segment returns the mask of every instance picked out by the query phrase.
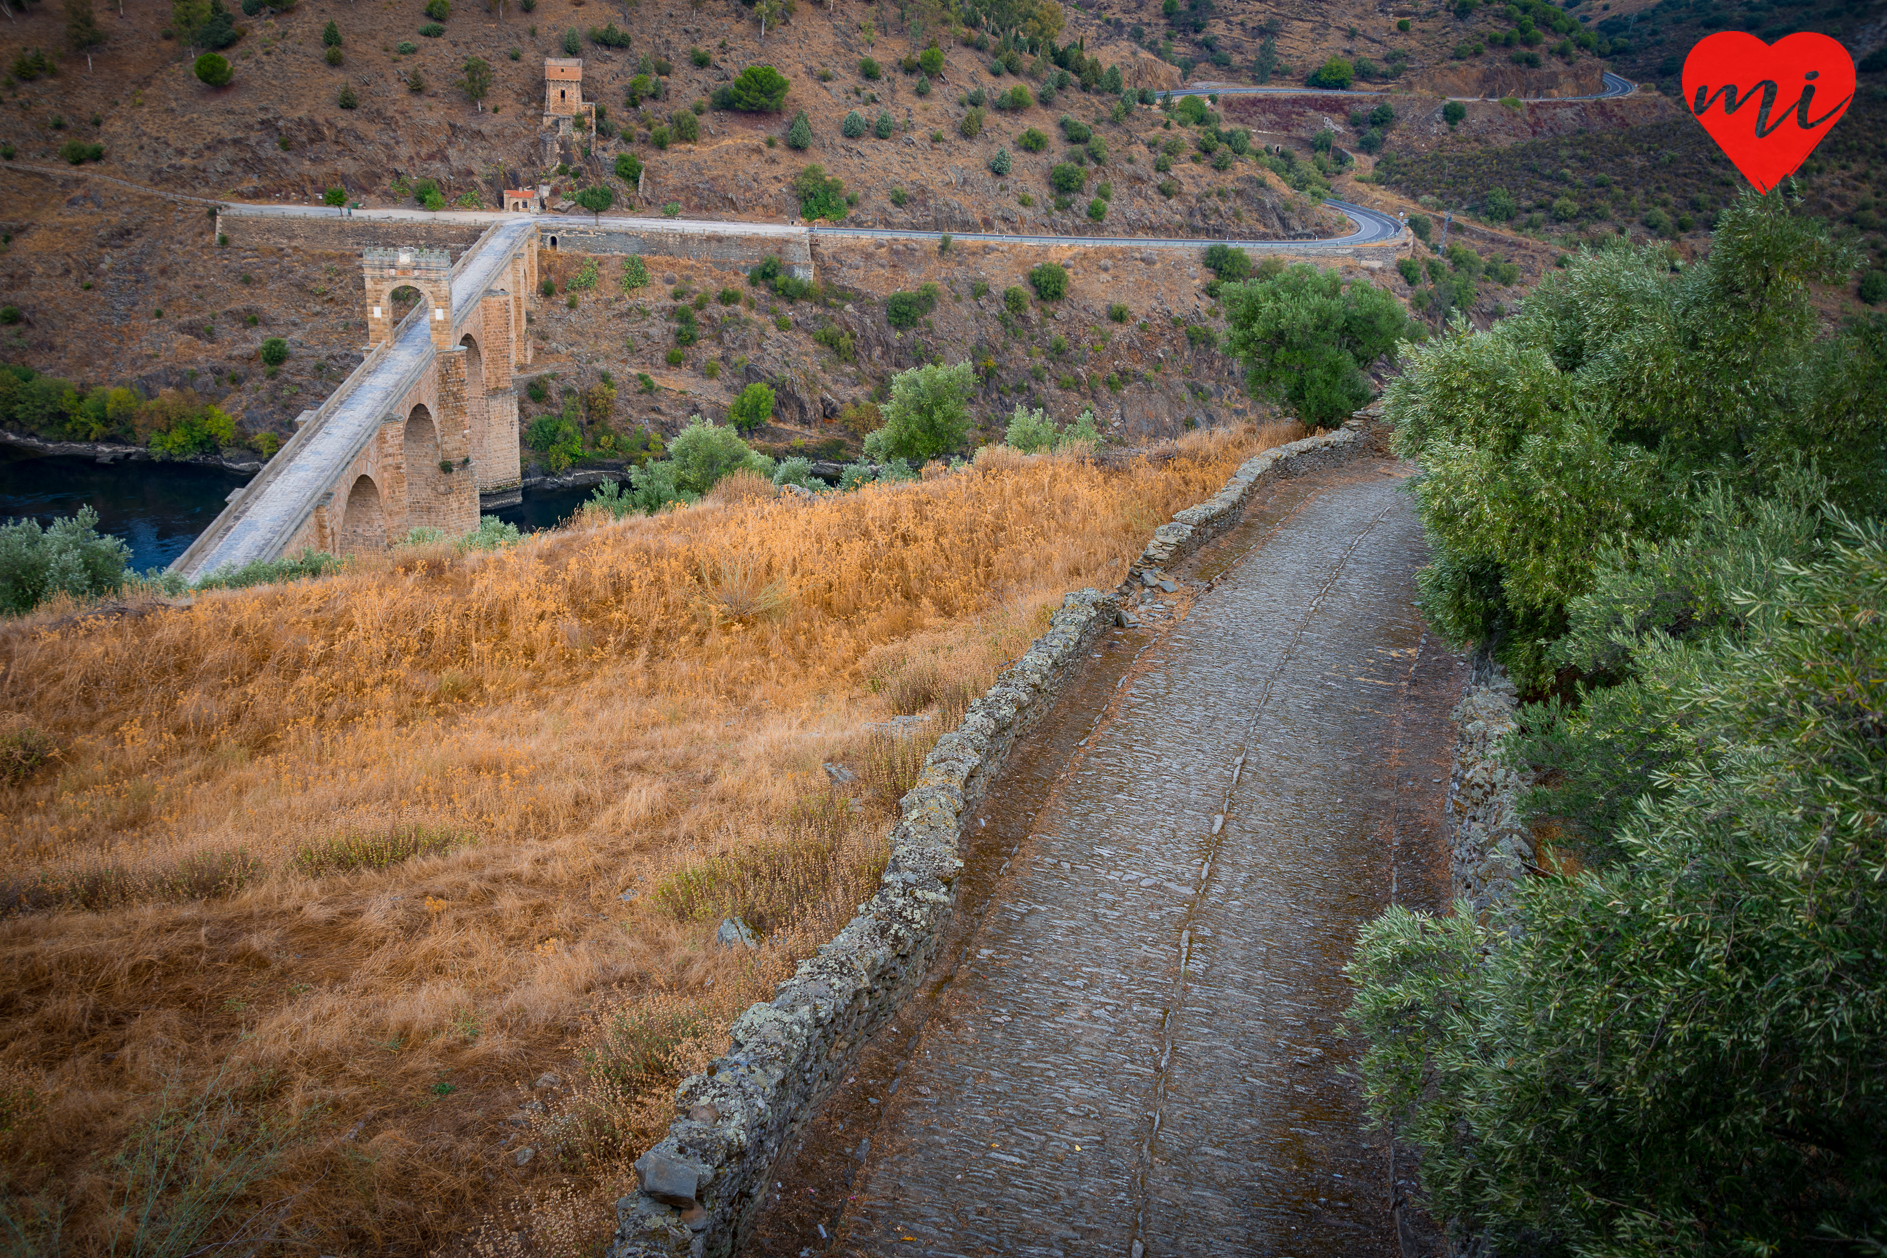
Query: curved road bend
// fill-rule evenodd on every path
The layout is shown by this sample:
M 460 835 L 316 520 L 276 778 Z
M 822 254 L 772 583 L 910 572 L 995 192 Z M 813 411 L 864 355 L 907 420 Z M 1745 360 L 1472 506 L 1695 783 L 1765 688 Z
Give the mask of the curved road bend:
M 1335 1035 L 1350 992 L 1340 972 L 1359 928 L 1392 901 L 1439 910 L 1446 901 L 1445 795 L 1460 664 L 1429 636 L 1412 602 L 1425 543 L 1403 486 L 1409 466 L 1369 458 L 1273 486 L 1232 532 L 1176 572 L 1182 617 L 1160 637 L 1118 630 L 1053 717 L 1031 737 L 972 825 L 964 909 L 930 982 L 858 1064 L 857 1085 L 835 1093 L 784 1159 L 747 1255 L 983 1256 L 1388 1258 L 1399 1253 L 1388 1148 L 1366 1123 L 1353 1080 L 1356 1045 Z M 1026 802 L 1040 748 L 1052 748 L 1040 810 Z M 1091 728 L 1082 693 L 1107 710 Z

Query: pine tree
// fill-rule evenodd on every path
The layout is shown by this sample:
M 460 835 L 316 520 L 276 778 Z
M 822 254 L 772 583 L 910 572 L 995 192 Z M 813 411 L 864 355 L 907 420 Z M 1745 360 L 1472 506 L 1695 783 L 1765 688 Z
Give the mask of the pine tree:
M 337 22 L 331 19 L 325 26 L 322 37 L 323 44 L 328 47 L 341 47 L 343 40 Z
M 786 135 L 786 142 L 791 149 L 802 150 L 808 148 L 812 142 L 812 132 L 807 114 L 802 110 L 795 115 Z
M 1005 148 L 1001 148 L 990 161 L 989 167 L 992 172 L 999 176 L 1007 176 L 1012 171 L 1012 158 Z

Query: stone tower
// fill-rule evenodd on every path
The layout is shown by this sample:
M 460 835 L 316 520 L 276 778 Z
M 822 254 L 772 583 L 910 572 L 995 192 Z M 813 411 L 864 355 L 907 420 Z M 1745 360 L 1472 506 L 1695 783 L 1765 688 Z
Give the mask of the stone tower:
M 582 117 L 587 127 L 593 131 L 595 122 L 595 104 L 585 104 L 582 98 L 582 60 L 578 58 L 546 58 L 545 65 L 546 96 L 543 120 L 544 127 L 556 127 L 560 133 L 569 133 L 575 118 Z

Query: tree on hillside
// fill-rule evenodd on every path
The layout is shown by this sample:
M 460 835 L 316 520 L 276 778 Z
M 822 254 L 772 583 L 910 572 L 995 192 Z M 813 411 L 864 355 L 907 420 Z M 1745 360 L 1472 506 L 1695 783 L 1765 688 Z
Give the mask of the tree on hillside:
M 975 371 L 967 361 L 953 366 L 929 364 L 898 373 L 893 379 L 890 401 L 883 407 L 884 425 L 865 438 L 866 457 L 881 462 L 898 457 L 920 463 L 959 448 L 969 428 L 968 400 L 976 387 Z
M 614 202 L 614 191 L 604 183 L 580 190 L 574 199 L 580 207 L 593 213 L 593 222 L 600 223 L 600 214 L 610 209 Z
M 738 433 L 745 435 L 769 423 L 773 417 L 776 401 L 774 391 L 764 383 L 755 382 L 748 385 L 730 406 L 728 419 Z
M 759 22 L 761 39 L 764 44 L 768 25 L 777 25 L 786 14 L 786 0 L 755 0 L 753 7 L 755 18 Z
M 209 0 L 173 0 L 170 25 L 179 43 L 187 47 L 195 47 L 197 31 L 210 19 L 211 12 Z
M 746 67 L 734 81 L 717 90 L 714 101 L 717 108 L 730 109 L 745 112 L 780 112 L 791 83 L 772 66 L 758 65 Z
M 1361 369 L 1393 348 L 1407 334 L 1408 321 L 1400 303 L 1389 293 L 1361 280 L 1346 285 L 1337 273 L 1301 263 L 1271 277 L 1225 286 L 1219 293 L 1227 312 L 1228 348 L 1245 361 L 1252 393 L 1277 399 L 1307 424 L 1333 428 L 1372 396 Z
M 1312 87 L 1339 90 L 1348 90 L 1354 79 L 1355 72 L 1352 63 L 1342 58 L 1333 56 L 1307 78 L 1307 84 Z
M 457 84 L 482 112 L 482 102 L 489 93 L 493 84 L 493 73 L 488 63 L 480 57 L 473 56 L 467 58 L 463 65 L 463 75 Z
M 233 73 L 227 59 L 216 53 L 206 53 L 197 58 L 194 67 L 195 76 L 203 83 L 213 88 L 221 88 L 226 86 L 232 81 Z
M 66 0 L 65 7 L 67 42 L 72 51 L 85 55 L 89 74 L 93 67 L 93 51 L 107 42 L 107 37 L 96 21 L 91 0 Z

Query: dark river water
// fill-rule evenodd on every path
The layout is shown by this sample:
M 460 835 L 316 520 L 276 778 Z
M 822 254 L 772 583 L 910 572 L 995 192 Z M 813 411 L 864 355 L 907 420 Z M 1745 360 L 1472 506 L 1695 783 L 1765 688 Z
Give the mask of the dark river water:
M 0 520 L 28 517 L 47 523 L 58 516 L 70 516 L 89 503 L 99 514 L 99 528 L 124 540 L 132 550 L 131 566 L 138 570 L 164 567 L 180 555 L 222 509 L 229 493 L 247 483 L 247 475 L 180 463 L 126 462 L 103 465 L 87 458 L 42 456 L 14 447 L 0 445 Z M 585 488 L 525 493 L 522 503 L 490 512 L 528 532 L 551 527 L 572 514 L 593 491 Z

